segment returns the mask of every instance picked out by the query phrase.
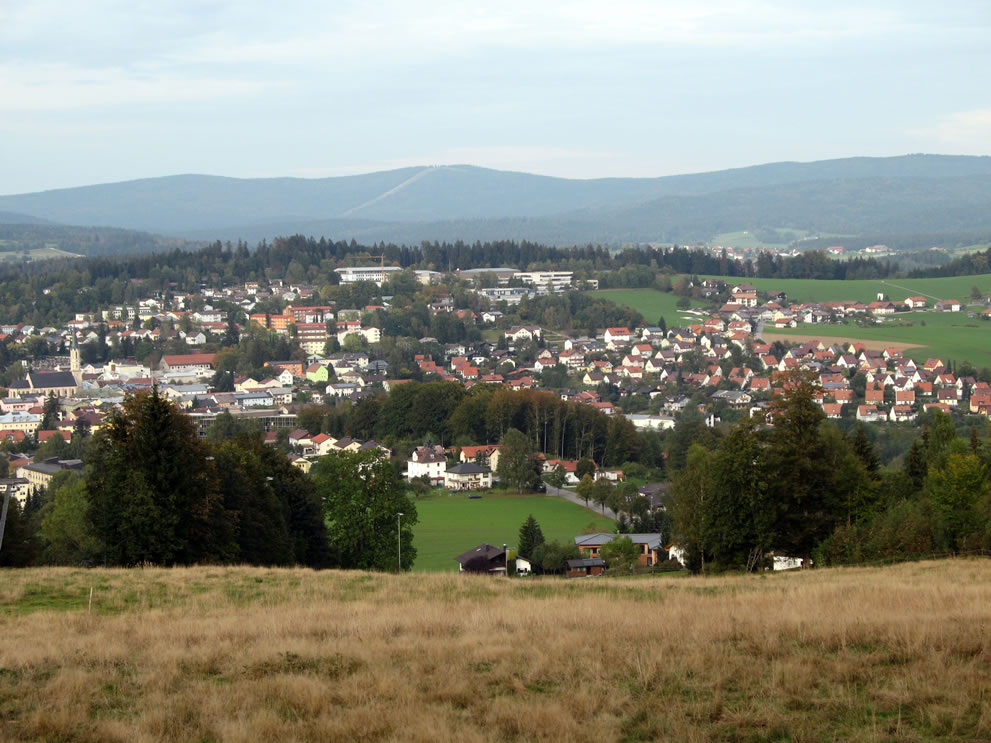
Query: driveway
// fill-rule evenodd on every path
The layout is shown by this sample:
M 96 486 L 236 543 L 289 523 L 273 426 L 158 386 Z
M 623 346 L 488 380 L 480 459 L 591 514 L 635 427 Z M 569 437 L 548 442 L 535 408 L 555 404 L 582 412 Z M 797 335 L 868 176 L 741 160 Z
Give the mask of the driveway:
M 618 520 L 618 515 L 613 512 L 610 508 L 605 507 L 604 512 L 595 504 L 590 501 L 587 507 L 584 500 L 571 491 L 556 488 L 548 484 L 546 487 L 547 494 L 562 497 L 576 504 L 593 512 L 598 515 L 603 515 L 614 520 Z

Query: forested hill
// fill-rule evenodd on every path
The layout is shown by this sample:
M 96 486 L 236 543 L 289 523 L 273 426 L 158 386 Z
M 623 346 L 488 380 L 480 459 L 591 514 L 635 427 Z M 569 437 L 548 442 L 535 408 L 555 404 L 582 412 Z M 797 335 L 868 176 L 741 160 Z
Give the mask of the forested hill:
M 555 244 L 704 241 L 723 231 L 783 227 L 836 233 L 973 231 L 991 228 L 991 157 L 913 155 L 890 158 L 854 158 L 806 163 L 776 163 L 715 172 L 654 178 L 566 179 L 465 166 L 418 167 L 360 175 L 320 179 L 238 179 L 196 175 L 184 175 L 0 197 L 0 210 L 68 224 L 113 226 L 205 239 L 257 239 L 299 233 L 411 244 L 423 240 L 529 240 Z

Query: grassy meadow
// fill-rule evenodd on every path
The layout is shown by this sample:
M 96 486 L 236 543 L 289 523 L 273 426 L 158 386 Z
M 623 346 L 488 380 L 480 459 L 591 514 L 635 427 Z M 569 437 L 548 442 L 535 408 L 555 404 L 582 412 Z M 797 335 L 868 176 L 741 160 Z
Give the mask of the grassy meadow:
M 631 307 L 642 314 L 648 324 L 655 324 L 662 314 L 670 326 L 676 326 L 682 319 L 682 310 L 677 307 L 677 302 L 682 298 L 674 294 L 652 289 L 607 289 L 591 292 L 590 294 L 614 302 L 619 305 Z M 704 307 L 704 303 L 692 301 L 692 308 Z
M 922 361 L 931 356 L 958 361 L 966 360 L 978 366 L 991 365 L 991 323 L 968 317 L 966 312 L 954 313 L 916 312 L 895 315 L 878 326 L 834 325 L 813 326 L 801 324 L 794 329 L 776 330 L 767 334 L 770 339 L 790 337 L 797 341 L 804 338 L 835 338 L 865 342 L 875 345 L 889 344 L 906 347 L 906 355 Z M 866 302 L 874 301 L 878 292 L 883 292 L 894 301 L 917 295 L 928 296 L 930 308 L 937 298 L 958 299 L 966 304 L 973 285 L 991 295 L 991 274 L 975 276 L 922 279 L 832 281 L 722 278 L 731 283 L 749 282 L 762 291 L 775 290 L 785 291 L 790 299 L 796 301 L 834 301 L 850 299 Z M 693 318 L 676 315 L 677 295 L 652 289 L 615 289 L 595 293 L 619 304 L 633 307 L 652 323 L 663 313 L 671 325 L 681 317 L 687 320 Z M 978 312 L 985 307 L 979 306 L 972 310 Z
M 0 737 L 5 741 L 371 741 L 900 741 L 974 741 L 991 739 L 991 560 L 965 559 L 877 568 L 850 568 L 759 576 L 501 580 L 489 577 L 210 567 L 179 569 L 5 569 L 0 580 Z
M 905 349 L 905 355 L 922 362 L 933 355 L 943 360 L 968 361 L 979 367 L 991 366 L 991 322 L 976 318 L 968 318 L 966 313 L 944 313 L 923 312 L 896 315 L 884 323 L 870 327 L 859 327 L 855 325 L 815 325 L 799 324 L 796 328 L 764 333 L 767 339 L 789 339 L 815 338 L 825 340 L 836 338 L 870 341 L 874 344 L 913 344 L 919 347 Z
M 539 495 L 518 496 L 485 494 L 479 500 L 468 499 L 464 494 L 432 496 L 416 500 L 419 522 L 415 528 L 414 544 L 418 553 L 414 566 L 414 571 L 458 571 L 458 565 L 454 558 L 483 542 L 499 546 L 503 544 L 516 547 L 520 527 L 531 513 L 537 521 L 546 539 L 570 542 L 591 523 L 603 531 L 615 531 L 615 522 L 559 497 Z
M 731 284 L 750 283 L 760 291 L 785 291 L 790 300 L 798 302 L 854 300 L 864 302 L 875 301 L 880 291 L 893 301 L 902 300 L 909 296 L 921 295 L 928 297 L 930 308 L 936 299 L 955 299 L 966 302 L 974 285 L 986 294 L 991 294 L 991 274 L 980 275 L 915 279 L 837 280 L 787 279 L 746 279 L 738 277 L 708 277 L 721 279 Z
M 718 234 L 710 241 L 711 245 L 748 250 L 784 249 L 788 247 L 788 243 L 763 242 L 754 232 L 746 230 L 722 233 Z M 797 240 L 807 235 L 807 232 L 788 228 L 778 228 L 778 233 L 789 240 Z

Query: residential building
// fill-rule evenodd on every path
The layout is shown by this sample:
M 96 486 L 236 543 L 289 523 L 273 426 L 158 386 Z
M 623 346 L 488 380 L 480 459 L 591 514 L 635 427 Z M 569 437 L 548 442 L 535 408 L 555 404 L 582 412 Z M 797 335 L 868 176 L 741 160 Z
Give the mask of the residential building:
M 444 476 L 444 486 L 448 489 L 454 491 L 461 491 L 492 488 L 492 472 L 489 467 L 470 462 L 464 462 L 446 469 Z
M 407 462 L 407 479 L 412 480 L 419 477 L 427 477 L 432 485 L 440 485 L 444 483 L 447 464 L 444 448 L 438 445 L 417 447 L 411 454 L 410 458 Z
M 641 550 L 638 560 L 641 565 L 650 566 L 658 564 L 661 550 L 661 537 L 660 533 L 648 534 L 626 534 L 599 533 L 574 537 L 574 541 L 584 556 L 596 558 L 601 556 L 601 547 L 616 538 L 628 537 Z

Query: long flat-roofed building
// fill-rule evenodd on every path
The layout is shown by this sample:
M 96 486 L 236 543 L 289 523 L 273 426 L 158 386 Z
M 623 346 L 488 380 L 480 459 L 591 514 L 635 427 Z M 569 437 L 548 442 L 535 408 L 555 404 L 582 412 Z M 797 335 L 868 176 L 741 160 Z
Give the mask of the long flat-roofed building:
M 363 266 L 359 267 L 342 267 L 334 270 L 339 276 L 342 284 L 355 283 L 365 281 L 373 282 L 380 287 L 388 278 L 391 274 L 404 270 L 400 267 L 392 266 Z

